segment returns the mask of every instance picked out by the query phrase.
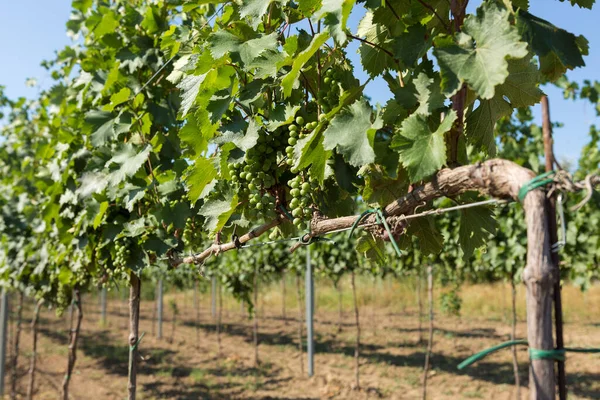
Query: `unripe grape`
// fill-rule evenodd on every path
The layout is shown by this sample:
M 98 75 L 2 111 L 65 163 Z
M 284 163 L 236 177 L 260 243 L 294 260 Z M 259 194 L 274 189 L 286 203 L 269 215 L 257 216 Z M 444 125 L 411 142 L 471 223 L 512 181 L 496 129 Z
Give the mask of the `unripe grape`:
M 301 189 L 305 191 L 309 191 L 311 187 L 309 183 L 308 182 L 304 182 L 301 187 Z
M 290 137 L 288 140 L 288 144 L 291 146 L 293 146 L 297 143 L 297 139 L 293 137 Z
M 301 223 L 302 225 L 302 219 L 300 218 L 294 218 L 293 223 L 296 226 L 300 225 Z
M 293 124 L 292 123 L 289 127 L 289 131 L 291 132 L 292 131 L 297 131 L 298 128 L 299 127 Z
M 305 121 L 303 117 L 301 116 L 297 116 L 295 120 L 296 124 L 301 125 L 303 125 Z
M 291 188 L 290 194 L 294 197 L 299 197 L 300 195 L 300 190 L 296 188 L 292 189 Z

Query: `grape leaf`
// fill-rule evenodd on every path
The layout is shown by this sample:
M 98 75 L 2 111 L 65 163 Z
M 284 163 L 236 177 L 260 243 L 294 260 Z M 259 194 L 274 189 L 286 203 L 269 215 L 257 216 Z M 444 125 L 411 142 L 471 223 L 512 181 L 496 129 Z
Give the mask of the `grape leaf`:
M 186 116 L 189 111 L 194 104 L 200 90 L 200 86 L 208 74 L 203 74 L 201 75 L 186 75 L 177 86 L 181 91 L 181 113 L 182 117 Z
M 496 227 L 496 221 L 494 217 L 494 213 L 491 208 L 482 206 L 460 210 L 459 242 L 463 252 L 463 256 L 465 261 L 469 259 L 473 255 L 473 251 L 486 243 L 490 235 L 495 233 Z
M 573 6 L 576 5 L 580 7 L 581 8 L 586 8 L 591 10 L 595 2 L 595 0 L 569 0 L 569 1 Z M 567 0 L 560 0 L 561 2 L 565 2 Z
M 199 210 L 199 214 L 205 217 L 204 227 L 208 232 L 215 233 L 222 229 L 224 227 L 228 220 L 235 210 L 238 202 L 237 195 L 233 194 L 231 198 L 215 199 L 208 199 Z
M 252 28 L 256 30 L 258 26 L 262 21 L 262 17 L 267 13 L 269 6 L 273 0 L 244 0 L 243 4 L 240 8 L 240 17 L 244 18 L 247 17 L 250 19 Z
M 401 60 L 407 68 L 413 67 L 416 62 L 422 57 L 423 57 L 431 46 L 431 38 L 427 36 L 425 27 L 420 24 L 409 27 L 406 32 L 403 33 L 395 38 L 391 46 L 393 50 L 395 57 Z
M 113 137 L 115 133 L 113 129 L 113 126 L 116 120 L 115 115 L 109 112 L 97 110 L 91 110 L 85 116 L 85 120 L 84 131 L 85 131 L 91 134 L 90 139 L 93 146 L 101 146 Z
M 323 146 L 325 150 L 332 150 L 336 148 L 352 166 L 360 166 L 374 162 L 375 158 L 375 154 L 373 147 L 375 132 L 383 126 L 381 119 L 377 115 L 375 122 L 371 123 L 372 109 L 367 103 L 363 98 L 348 107 L 347 111 L 337 115 L 330 123 L 324 133 L 324 137 Z
M 524 40 L 530 43 L 532 49 L 540 58 L 540 65 L 542 73 L 550 79 L 554 80 L 562 76 L 567 69 L 586 66 L 582 56 L 588 54 L 588 41 L 582 36 L 578 37 L 562 29 L 558 28 L 547 21 L 532 15 L 524 11 L 519 11 L 518 15 L 517 24 Z
M 233 57 L 237 56 L 242 63 L 246 65 L 250 64 L 257 58 L 267 51 L 273 51 L 277 49 L 277 33 L 275 32 L 252 39 L 242 39 L 227 31 L 220 30 L 210 35 L 208 39 L 212 56 L 216 59 L 218 59 L 229 53 Z
M 440 90 L 440 85 L 439 78 L 430 78 L 424 73 L 420 73 L 413 81 L 417 92 L 416 96 L 419 106 L 415 111 L 415 113 L 427 116 L 431 115 L 432 111 L 436 110 L 444 106 L 445 99 Z
M 426 117 L 417 114 L 413 114 L 402 123 L 399 133 L 394 136 L 391 146 L 399 153 L 401 162 L 407 170 L 412 182 L 416 182 L 425 179 L 440 169 L 446 161 L 446 146 L 444 140 L 444 134 L 449 131 L 456 118 L 456 114 L 452 109 L 435 131 L 431 131 Z
M 197 157 L 193 164 L 189 167 L 186 179 L 189 189 L 188 197 L 192 203 L 195 203 L 200 197 L 204 189 L 213 179 L 217 177 L 217 171 L 212 160 L 201 157 Z
M 504 82 L 508 74 L 507 57 L 520 58 L 527 56 L 527 44 L 520 41 L 520 36 L 516 28 L 509 23 L 509 12 L 494 2 L 485 2 L 477 10 L 477 15 L 470 15 L 465 19 L 463 31 L 455 35 L 456 43 L 445 40 L 435 40 L 434 54 L 438 61 L 443 79 L 442 83 L 444 92 L 449 95 L 453 94 L 459 89 L 462 82 L 468 83 L 478 94 L 483 99 L 491 99 L 494 95 L 496 86 Z
M 290 97 L 293 87 L 297 87 L 298 83 L 298 78 L 300 74 L 300 71 L 304 66 L 317 51 L 328 39 L 328 35 L 326 32 L 322 32 L 313 38 L 308 48 L 301 52 L 293 58 L 292 68 L 290 72 L 283 77 L 281 83 L 283 90 L 284 97 Z
M 538 103 L 543 93 L 538 87 L 539 72 L 527 57 L 523 59 L 509 61 L 509 75 L 504 83 L 496 88 L 496 95 L 491 100 L 481 100 L 478 107 L 467 114 L 465 134 L 467 139 L 477 147 L 484 149 L 489 155 L 494 155 L 496 146 L 494 135 L 495 122 L 502 117 L 509 116 L 514 108 L 529 106 Z
M 346 28 L 347 22 L 356 0 L 323 0 L 321 9 L 315 13 L 314 18 L 319 19 L 324 18 L 324 23 L 329 29 L 332 36 L 338 45 L 342 45 L 347 41 Z
M 137 152 L 135 147 L 132 144 L 128 143 L 121 147 L 121 148 L 106 164 L 107 168 L 114 163 L 119 165 L 118 169 L 110 173 L 109 178 L 109 183 L 112 185 L 117 185 L 128 177 L 133 176 L 146 161 L 152 149 L 152 145 L 147 145 L 142 151 Z
M 408 224 L 406 235 L 413 235 L 417 237 L 419 241 L 419 250 L 425 255 L 438 254 L 443 249 L 444 239 L 440 232 L 436 228 L 432 218 L 430 217 L 426 217 L 422 218 L 418 218 L 411 220 L 409 226 Z

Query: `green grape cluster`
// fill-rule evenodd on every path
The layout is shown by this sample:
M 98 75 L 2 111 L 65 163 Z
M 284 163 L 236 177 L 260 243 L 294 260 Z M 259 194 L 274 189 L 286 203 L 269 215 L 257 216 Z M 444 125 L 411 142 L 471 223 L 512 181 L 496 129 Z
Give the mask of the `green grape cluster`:
M 340 72 L 332 69 L 328 69 L 325 74 L 325 78 L 323 80 L 323 84 L 318 94 L 318 104 L 321 106 L 322 112 L 327 113 L 334 107 L 339 104 L 339 99 L 341 92 L 341 88 L 339 82 L 340 76 Z
M 127 276 L 127 268 L 129 264 L 131 255 L 131 248 L 132 244 L 131 241 L 126 238 L 120 238 L 115 241 L 114 249 L 115 251 L 115 256 L 113 260 L 113 266 L 112 275 L 114 279 L 120 279 Z
M 182 234 L 182 239 L 186 248 L 193 248 L 201 245 L 202 240 L 201 229 L 197 226 L 192 218 L 186 219 L 186 222 Z
M 303 180 L 302 175 L 298 175 L 287 182 L 290 188 L 290 194 L 292 197 L 289 203 L 289 205 L 293 219 L 293 223 L 298 229 L 306 229 L 306 217 L 310 218 L 311 212 L 310 208 L 308 208 L 313 202 L 311 191 L 318 187 L 318 181 L 314 179 Z

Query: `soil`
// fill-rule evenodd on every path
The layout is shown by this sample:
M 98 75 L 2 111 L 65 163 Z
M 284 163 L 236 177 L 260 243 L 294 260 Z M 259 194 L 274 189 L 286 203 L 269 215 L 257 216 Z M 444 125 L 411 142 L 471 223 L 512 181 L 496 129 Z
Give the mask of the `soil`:
M 223 310 L 222 355 L 218 354 L 215 324 L 209 309 L 210 299 L 203 296 L 200 323 L 197 327 L 190 294 L 178 306 L 177 323 L 172 341 L 171 309 L 165 305 L 164 338 L 159 340 L 152 334 L 153 302 L 142 302 L 140 332 L 147 332 L 139 347 L 145 360 L 140 365 L 138 380 L 138 399 L 421 399 L 421 385 L 426 343 L 419 343 L 417 310 L 372 309 L 366 306 L 361 308 L 361 327 L 360 389 L 355 388 L 354 373 L 355 329 L 352 309 L 345 309 L 342 331 L 338 333 L 338 311 L 317 310 L 315 325 L 316 338 L 315 375 L 310 378 L 302 374 L 297 342 L 298 322 L 294 317 L 298 308 L 288 307 L 286 321 L 280 317 L 280 308 L 272 307 L 258 312 L 260 366 L 255 367 L 252 334 L 252 320 L 233 303 Z M 509 339 L 510 326 L 505 321 L 482 318 L 453 318 L 436 315 L 432 368 L 429 373 L 428 399 L 514 399 L 515 393 L 511 352 L 507 349 L 492 355 L 465 370 L 458 370 L 456 365 L 475 352 Z M 98 300 L 84 297 L 84 313 L 79 350 L 70 392 L 73 399 L 126 399 L 128 346 L 127 305 L 123 299 L 109 302 L 108 326 L 101 326 Z M 55 399 L 59 397 L 61 382 L 67 366 L 68 312 L 61 318 L 46 309 L 40 316 L 39 354 L 35 399 Z M 600 361 L 597 355 L 569 354 L 567 366 L 569 395 L 573 399 L 600 399 Z M 565 327 L 565 342 L 572 346 L 600 346 L 600 324 L 587 321 L 569 322 Z M 25 395 L 31 343 L 28 320 L 23 323 L 18 387 L 21 398 Z M 518 354 L 523 399 L 527 397 L 528 371 L 526 347 L 519 347 Z M 518 336 L 525 337 L 525 321 L 519 321 Z M 31 318 L 32 304 L 28 304 L 24 317 Z

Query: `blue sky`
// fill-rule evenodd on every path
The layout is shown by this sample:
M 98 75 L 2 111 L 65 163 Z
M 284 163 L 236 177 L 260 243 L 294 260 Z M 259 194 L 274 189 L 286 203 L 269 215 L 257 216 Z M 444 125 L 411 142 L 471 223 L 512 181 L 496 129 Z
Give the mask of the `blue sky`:
M 0 44 L 4 54 L 3 61 L 0 65 L 0 85 L 6 86 L 7 95 L 12 98 L 23 96 L 34 98 L 37 94 L 39 89 L 27 87 L 25 83 L 27 78 L 36 78 L 42 87 L 47 87 L 51 82 L 49 75 L 40 65 L 41 60 L 52 58 L 55 52 L 71 42 L 66 33 L 65 24 L 70 14 L 70 0 L 20 0 L 18 1 L 1 1 L 0 6 Z M 600 4 L 591 11 L 571 6 L 568 2 L 564 3 L 554 0 L 530 0 L 532 14 L 545 19 L 562 28 L 576 34 L 582 34 L 590 41 L 590 55 L 585 58 L 586 67 L 572 71 L 569 75 L 570 79 L 580 82 L 584 79 L 600 80 L 600 30 L 598 26 L 600 19 Z M 563 100 L 561 91 L 551 86 L 542 89 L 549 95 L 552 120 L 564 123 L 564 127 L 555 130 L 555 150 L 559 159 L 573 161 L 579 158 L 580 152 L 587 139 L 589 124 L 600 124 L 592 106 L 586 102 L 576 102 Z M 369 85 L 366 93 L 375 101 L 384 103 L 390 93 L 381 81 Z M 356 26 L 359 15 L 354 14 L 350 25 Z M 539 120 L 540 113 L 539 106 L 535 106 L 535 114 Z M 481 2 L 471 0 L 474 6 Z M 354 43 L 351 52 L 359 46 Z M 360 80 L 367 79 L 364 74 Z

